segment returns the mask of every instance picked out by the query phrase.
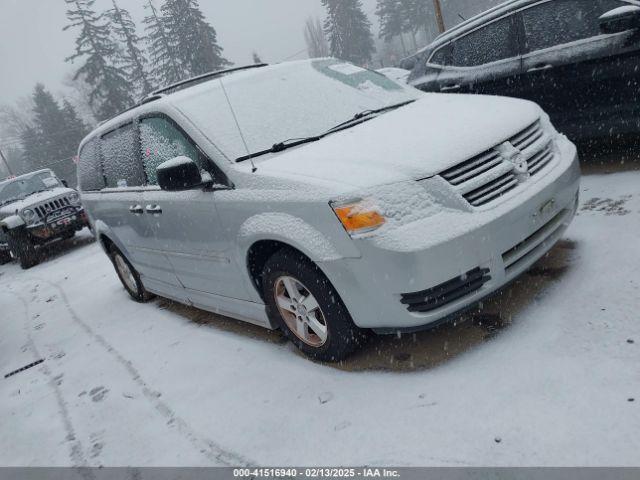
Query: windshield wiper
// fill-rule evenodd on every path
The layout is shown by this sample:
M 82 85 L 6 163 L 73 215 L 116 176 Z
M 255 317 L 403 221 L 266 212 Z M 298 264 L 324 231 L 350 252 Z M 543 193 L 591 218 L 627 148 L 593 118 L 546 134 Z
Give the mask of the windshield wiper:
M 237 163 L 252 159 L 270 153 L 276 153 L 307 143 L 318 141 L 328 135 L 344 129 L 358 121 L 364 121 L 373 115 L 396 109 L 417 101 L 415 99 L 388 106 L 377 109 L 367 110 L 355 114 L 352 118 L 333 127 L 321 135 L 299 138 L 290 139 L 274 144 L 271 148 L 240 157 L 235 160 Z
M 374 115 L 399 108 L 407 105 L 412 103 L 416 101 L 415 99 L 387 106 L 377 109 L 372 109 L 363 111 L 356 114 L 350 119 L 337 125 L 330 129 L 327 133 L 331 133 L 344 127 L 356 121 L 364 119 Z
M 277 153 L 296 146 L 320 140 L 325 135 L 320 135 L 318 136 L 314 136 L 294 139 L 290 139 L 274 144 L 271 148 L 244 156 L 240 157 L 236 159 L 236 163 L 242 162 L 260 156 L 270 153 Z

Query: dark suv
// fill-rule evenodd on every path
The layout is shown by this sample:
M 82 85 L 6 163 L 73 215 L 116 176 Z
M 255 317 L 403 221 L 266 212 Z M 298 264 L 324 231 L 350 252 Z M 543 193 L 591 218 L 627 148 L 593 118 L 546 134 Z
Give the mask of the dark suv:
M 81 203 L 79 195 L 76 191 L 68 187 L 50 169 L 44 169 L 0 182 L 0 264 L 11 261 L 11 253 L 17 258 L 24 270 L 33 266 L 39 261 L 39 248 L 54 241 L 73 237 L 77 231 L 88 225 L 88 220 Z
M 595 138 L 640 133 L 640 0 L 513 0 L 480 14 L 445 33 L 403 65 L 413 69 L 408 83 L 425 91 L 506 95 L 535 101 L 547 112 L 558 129 L 576 141 Z

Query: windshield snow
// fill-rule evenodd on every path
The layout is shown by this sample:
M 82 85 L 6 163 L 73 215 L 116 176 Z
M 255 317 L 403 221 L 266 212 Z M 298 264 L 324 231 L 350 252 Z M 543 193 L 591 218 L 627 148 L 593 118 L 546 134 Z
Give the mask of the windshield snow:
M 21 177 L 0 185 L 0 205 L 23 199 L 32 194 L 60 186 L 59 181 L 48 172 L 43 172 L 30 177 Z
M 336 125 L 352 118 L 355 114 L 367 110 L 372 110 L 418 98 L 421 93 L 411 87 L 403 86 L 380 74 L 334 59 L 323 59 L 311 61 L 297 62 L 240 73 L 214 82 L 202 85 L 177 94 L 177 105 L 208 137 L 231 160 L 272 147 L 275 143 L 322 134 Z

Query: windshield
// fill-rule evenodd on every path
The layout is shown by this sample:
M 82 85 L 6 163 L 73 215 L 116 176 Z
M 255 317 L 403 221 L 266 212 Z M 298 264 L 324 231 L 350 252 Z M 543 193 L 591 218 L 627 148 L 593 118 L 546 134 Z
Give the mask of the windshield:
M 241 72 L 217 81 L 196 87 L 177 94 L 177 105 L 209 138 L 229 159 L 233 160 L 251 153 L 271 148 L 275 144 L 286 140 L 319 135 L 363 111 L 373 110 L 419 98 L 420 92 L 408 86 L 403 86 L 380 74 L 336 59 L 322 59 L 313 61 L 295 62 L 253 71 Z
M 12 181 L 0 185 L 0 205 L 23 199 L 32 194 L 60 186 L 59 180 L 49 172 L 42 172 L 32 176 L 26 177 L 20 177 Z

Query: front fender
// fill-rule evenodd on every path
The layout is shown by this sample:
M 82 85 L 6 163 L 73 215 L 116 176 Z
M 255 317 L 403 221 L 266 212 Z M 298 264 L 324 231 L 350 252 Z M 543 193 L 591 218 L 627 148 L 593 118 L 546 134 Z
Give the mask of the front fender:
M 329 238 L 315 228 L 299 218 L 285 213 L 262 213 L 249 218 L 240 226 L 237 242 L 241 255 L 246 253 L 253 243 L 262 240 L 271 240 L 280 241 L 298 249 L 313 261 L 318 262 L 335 260 L 343 258 Z
M 25 226 L 24 220 L 18 215 L 13 215 L 0 220 L 0 227 L 4 231 L 9 231 Z

